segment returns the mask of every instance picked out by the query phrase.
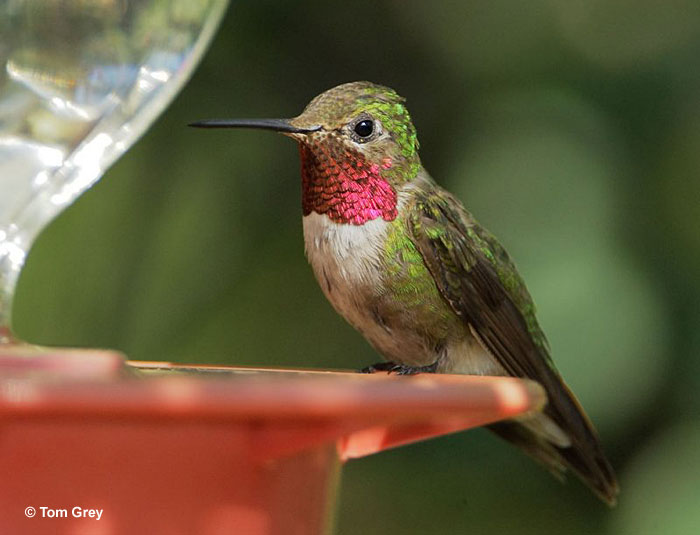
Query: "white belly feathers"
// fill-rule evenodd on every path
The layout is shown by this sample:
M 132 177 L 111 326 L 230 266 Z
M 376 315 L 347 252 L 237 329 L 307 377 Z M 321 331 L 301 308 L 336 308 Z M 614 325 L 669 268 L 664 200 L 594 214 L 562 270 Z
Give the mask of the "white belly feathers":
M 377 284 L 380 273 L 379 259 L 383 256 L 382 248 L 390 223 L 380 218 L 368 222 L 361 226 L 335 223 L 326 216 L 313 212 L 303 218 L 303 225 L 306 253 L 310 263 L 319 281 L 322 286 L 341 278 L 352 286 Z

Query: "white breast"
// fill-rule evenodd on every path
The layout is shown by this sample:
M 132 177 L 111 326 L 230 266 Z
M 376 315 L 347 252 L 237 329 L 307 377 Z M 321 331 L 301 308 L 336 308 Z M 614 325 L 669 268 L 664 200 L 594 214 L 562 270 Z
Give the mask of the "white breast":
M 306 254 L 319 282 L 323 285 L 326 278 L 331 277 L 339 283 L 367 285 L 377 284 L 380 273 L 378 261 L 382 256 L 382 248 L 390 224 L 381 218 L 369 221 L 363 225 L 339 224 L 332 221 L 326 216 L 313 212 L 303 218 L 303 224 Z
M 375 219 L 360 226 L 349 224 L 339 224 L 332 221 L 325 215 L 311 213 L 303 218 L 303 224 L 306 254 L 318 281 L 324 293 L 336 310 L 358 329 L 364 333 L 368 320 L 368 302 L 373 294 L 380 289 L 382 273 L 380 263 L 383 253 L 383 246 L 390 224 L 382 219 Z

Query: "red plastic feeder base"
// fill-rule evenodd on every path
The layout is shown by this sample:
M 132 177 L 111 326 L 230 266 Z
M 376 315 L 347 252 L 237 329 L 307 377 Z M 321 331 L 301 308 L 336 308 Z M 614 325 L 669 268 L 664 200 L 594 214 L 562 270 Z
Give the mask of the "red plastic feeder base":
M 0 491 L 0 525 L 4 534 L 179 534 L 304 535 L 328 533 L 340 462 L 407 443 L 478 426 L 542 408 L 546 398 L 536 383 L 509 378 L 436 375 L 405 377 L 338 372 L 181 366 L 159 363 L 126 363 L 119 353 L 88 350 L 25 349 L 0 346 L 0 471 L 4 476 Z

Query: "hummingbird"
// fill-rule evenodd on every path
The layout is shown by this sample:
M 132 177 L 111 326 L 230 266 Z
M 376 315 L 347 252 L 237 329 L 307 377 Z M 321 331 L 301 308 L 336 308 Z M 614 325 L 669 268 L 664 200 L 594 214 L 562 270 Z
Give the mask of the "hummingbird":
M 612 507 L 620 490 L 613 470 L 602 449 L 596 430 L 552 362 L 549 345 L 536 317 L 533 301 L 511 258 L 495 237 L 476 221 L 459 200 L 436 183 L 420 162 L 418 137 L 403 98 L 391 88 L 363 81 L 341 84 L 315 97 L 298 116 L 292 119 L 219 119 L 194 122 L 190 126 L 206 128 L 257 128 L 279 132 L 298 142 L 301 164 L 303 228 L 306 255 L 317 280 L 329 302 L 386 359 L 362 371 L 385 371 L 399 374 L 436 373 L 512 376 L 538 381 L 548 394 L 548 403 L 541 413 L 488 426 L 493 432 L 520 448 L 561 480 L 568 469 L 575 473 L 596 495 Z

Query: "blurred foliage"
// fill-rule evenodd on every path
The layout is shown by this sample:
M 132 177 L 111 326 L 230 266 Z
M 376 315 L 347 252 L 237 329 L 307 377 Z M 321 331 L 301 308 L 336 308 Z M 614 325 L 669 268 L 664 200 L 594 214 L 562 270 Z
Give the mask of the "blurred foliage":
M 478 430 L 381 454 L 346 465 L 340 499 L 338 534 L 559 533 L 691 533 L 700 530 L 698 511 L 700 346 L 700 98 L 700 4 L 695 0 L 599 0 L 568 2 L 541 0 L 294 2 L 234 1 L 214 43 L 191 83 L 141 141 L 42 235 L 29 257 L 16 298 L 15 327 L 22 338 L 41 343 L 119 348 L 135 359 L 242 364 L 358 368 L 378 360 L 373 351 L 326 303 L 303 258 L 297 153 L 291 141 L 265 132 L 195 131 L 183 126 L 191 120 L 213 117 L 294 116 L 317 93 L 342 82 L 366 79 L 392 86 L 406 97 L 421 139 L 423 162 L 440 183 L 453 190 L 514 255 L 535 299 L 558 366 L 596 423 L 621 479 L 620 506 L 610 512 L 576 482 L 562 486 L 511 447 Z

